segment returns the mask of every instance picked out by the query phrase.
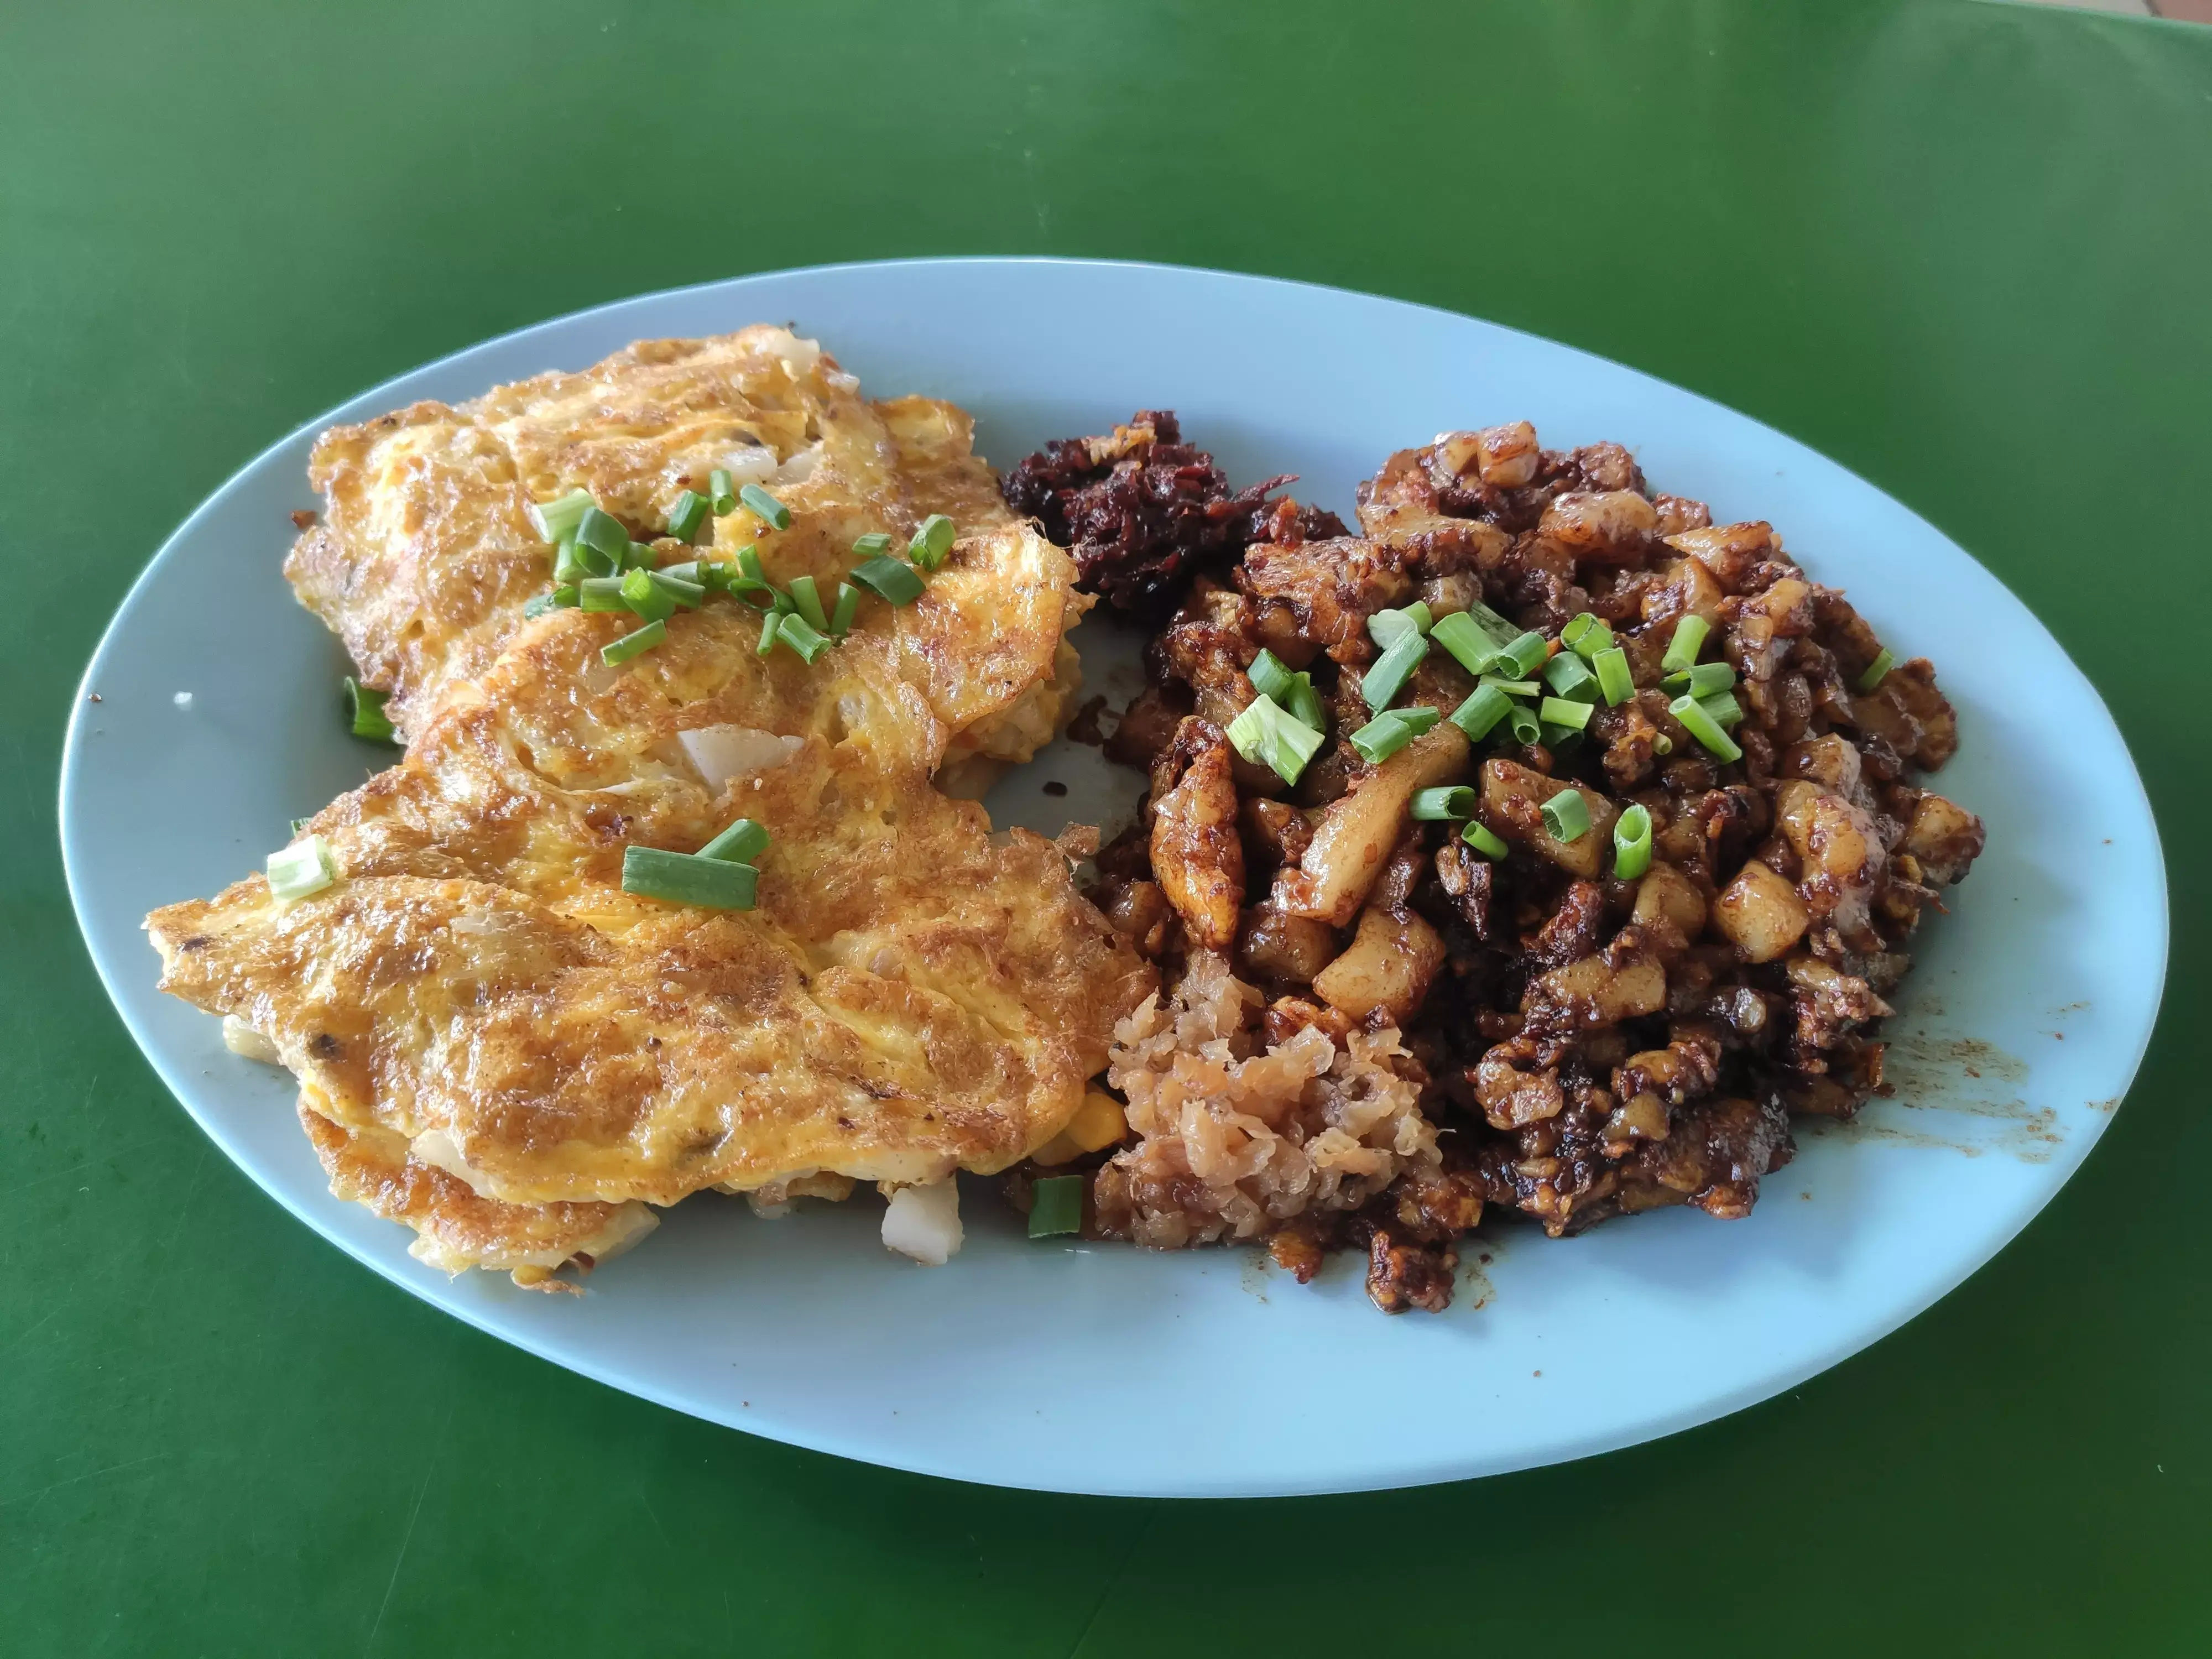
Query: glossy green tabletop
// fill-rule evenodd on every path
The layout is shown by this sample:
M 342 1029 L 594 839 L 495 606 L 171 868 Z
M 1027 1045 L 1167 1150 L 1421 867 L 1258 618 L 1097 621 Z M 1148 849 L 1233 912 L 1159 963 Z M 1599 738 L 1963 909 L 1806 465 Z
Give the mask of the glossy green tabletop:
M 194 6 L 15 5 L 0 25 L 0 478 L 15 593 L 0 628 L 0 1651 L 11 1655 L 828 1652 L 1016 1655 L 1536 1650 L 2201 1653 L 2212 1647 L 2205 1223 L 2194 1178 L 2212 1164 L 2204 1072 L 2189 1046 L 2209 992 L 2202 633 L 2212 577 L 2212 30 L 1978 3 L 1230 3 L 579 4 L 571 0 L 203 0 Z M 493 333 L 635 291 L 815 262 L 958 252 L 1127 256 L 1311 278 L 1468 311 L 1605 353 L 1746 410 L 1824 450 L 1932 519 L 2023 595 L 2100 687 L 2144 768 L 2172 861 L 2176 940 L 2164 1023 L 2134 1093 L 2080 1176 L 1991 1267 L 1878 1347 L 1758 1409 L 1639 1449 L 1467 1486 L 1248 1505 L 1079 1500 L 963 1486 L 833 1461 L 672 1415 L 506 1349 L 383 1283 L 289 1219 L 209 1146 L 139 1058 L 92 975 L 64 897 L 52 817 L 58 751 L 78 674 L 125 586 L 180 517 L 264 444 L 366 385 Z M 1434 1402 L 1373 1402 L 1418 1437 Z

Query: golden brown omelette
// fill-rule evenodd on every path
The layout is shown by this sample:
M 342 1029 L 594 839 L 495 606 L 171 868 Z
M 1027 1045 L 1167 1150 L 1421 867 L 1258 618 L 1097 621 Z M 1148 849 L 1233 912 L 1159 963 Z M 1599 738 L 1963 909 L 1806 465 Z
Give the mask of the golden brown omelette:
M 1026 759 L 1063 720 L 1076 678 L 1065 634 L 1084 609 L 1069 558 L 1005 507 L 962 410 L 926 398 L 873 402 L 816 345 L 775 327 L 712 339 L 641 343 L 580 374 L 543 375 L 456 407 L 426 403 L 322 436 L 310 467 L 326 507 L 286 563 L 301 599 L 339 634 L 408 743 L 404 760 L 316 817 L 341 879 L 288 906 L 258 874 L 148 919 L 169 991 L 251 1028 L 301 1080 L 301 1114 L 337 1191 L 416 1230 L 416 1255 L 441 1266 L 504 1267 L 528 1284 L 634 1242 L 663 1206 L 707 1187 L 774 1198 L 1006 1169 L 1060 1133 L 1105 1062 L 1114 1023 L 1152 988 L 1151 972 L 1077 891 L 1061 852 L 1025 831 L 994 836 L 983 810 L 938 787 L 941 770 Z M 715 468 L 770 489 L 792 514 L 783 531 L 740 505 L 697 550 L 660 543 L 662 562 L 756 552 L 778 582 L 811 573 L 831 591 L 864 532 L 904 539 L 932 513 L 958 525 L 955 550 L 910 605 L 864 605 L 849 638 L 811 665 L 789 651 L 758 655 L 759 613 L 732 601 L 676 613 L 661 647 L 612 668 L 599 655 L 636 617 L 524 607 L 550 585 L 550 555 L 528 509 L 581 487 L 643 539 Z M 769 830 L 754 910 L 696 910 L 623 891 L 626 847 L 695 851 L 738 816 Z

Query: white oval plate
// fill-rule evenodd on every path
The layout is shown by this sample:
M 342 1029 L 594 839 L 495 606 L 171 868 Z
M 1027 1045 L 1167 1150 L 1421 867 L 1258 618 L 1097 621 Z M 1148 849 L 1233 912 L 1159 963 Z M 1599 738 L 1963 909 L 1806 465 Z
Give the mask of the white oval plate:
M 617 1388 L 735 1427 L 852 1457 L 969 1480 L 1096 1493 L 1231 1496 L 1376 1488 L 1480 1475 L 1601 1452 L 1692 1425 L 1767 1397 L 1875 1340 L 1960 1283 L 2038 1212 L 2087 1154 L 2133 1077 L 2158 1007 L 2167 944 L 2164 875 L 2153 818 L 2122 740 L 2097 696 L 2045 629 L 1996 580 L 1928 524 L 1835 464 L 1742 416 L 1613 363 L 1481 321 L 1353 293 L 1182 269 L 1041 261 L 953 259 L 775 273 L 621 302 L 483 343 L 367 392 L 270 448 L 195 511 L 137 581 L 97 652 L 67 741 L 61 826 L 71 895 L 93 957 L 127 1025 L 167 1084 L 225 1153 L 308 1225 L 392 1280 L 489 1333 Z M 981 450 L 1003 466 L 1051 437 L 1100 431 L 1139 407 L 1172 408 L 1237 480 L 1295 471 L 1299 495 L 1351 514 L 1353 486 L 1394 450 L 1447 429 L 1528 417 L 1553 447 L 1613 438 L 1633 447 L 1655 486 L 1707 500 L 1719 519 L 1767 518 L 1818 579 L 1844 586 L 1899 653 L 1931 655 L 1960 713 L 1964 746 L 1941 785 L 1987 821 L 1990 848 L 1945 916 L 1933 919 L 1893 1030 L 1896 1098 L 1874 1102 L 1854 1129 L 1810 1133 L 1742 1223 L 1678 1210 L 1610 1223 L 1565 1243 L 1506 1226 L 1443 1316 L 1387 1318 L 1368 1306 L 1355 1258 L 1301 1288 L 1248 1251 L 1152 1255 L 1122 1247 L 1028 1243 L 984 1182 L 969 1183 L 966 1252 L 944 1270 L 919 1269 L 882 1249 L 872 1198 L 767 1223 L 709 1195 L 678 1206 L 646 1245 L 598 1271 L 582 1298 L 528 1293 L 488 1273 L 450 1279 L 408 1257 L 406 1231 L 332 1198 L 295 1118 L 289 1078 L 227 1053 L 216 1020 L 160 994 L 140 918 L 156 905 L 220 890 L 389 756 L 340 734 L 333 693 L 344 658 L 280 579 L 313 435 L 326 424 L 592 361 L 641 337 L 703 335 L 785 319 L 824 342 L 874 396 L 928 392 L 975 412 Z M 1060 743 L 992 799 L 994 813 L 1053 830 L 1130 797 L 1092 751 Z M 1093 662 L 1127 648 L 1083 636 Z

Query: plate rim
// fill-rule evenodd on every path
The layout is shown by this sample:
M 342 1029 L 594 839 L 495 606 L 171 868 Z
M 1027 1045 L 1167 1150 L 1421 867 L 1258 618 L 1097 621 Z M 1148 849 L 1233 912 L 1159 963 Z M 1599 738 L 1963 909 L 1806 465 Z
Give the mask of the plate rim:
M 199 1112 L 184 1079 L 135 1018 L 86 916 L 88 874 L 77 847 L 85 831 L 71 805 L 77 778 L 89 763 L 86 742 L 94 679 L 155 573 L 228 497 L 295 443 L 380 406 L 398 387 L 468 359 L 635 306 L 660 304 L 763 282 L 908 269 L 1041 266 L 1136 271 L 1288 289 L 1397 307 L 1482 327 L 1581 358 L 1715 409 L 1811 457 L 1926 526 L 2007 593 L 2043 634 L 2098 713 L 2134 787 L 2124 805 L 2148 834 L 2155 900 L 2155 988 L 2134 1029 L 2111 1046 L 2127 1056 L 2121 1103 L 2134 1088 L 2163 1007 L 2171 956 L 2171 884 L 2159 822 L 2133 753 L 2100 690 L 2032 607 L 1993 569 L 1907 502 L 1812 446 L 1718 399 L 1581 346 L 1444 307 L 1332 284 L 1167 262 L 1030 255 L 965 255 L 846 261 L 750 272 L 625 295 L 504 331 L 402 370 L 331 405 L 259 448 L 210 490 L 154 550 L 110 615 L 80 677 L 67 721 L 58 769 L 57 828 L 68 896 L 81 939 L 123 1027 L 179 1107 L 256 1187 L 321 1239 L 421 1301 L 491 1337 L 606 1387 L 727 1428 L 863 1462 L 974 1484 L 1089 1495 L 1233 1498 L 1391 1489 L 1469 1479 L 1566 1462 L 1642 1443 L 1726 1417 L 1815 1376 L 1893 1334 L 1979 1272 L 2043 1211 L 2087 1160 L 2117 1109 L 2060 1149 L 2048 1188 L 1994 1230 L 1985 1249 L 1960 1255 L 1936 1287 L 1825 1343 L 1808 1362 L 1765 1370 L 1733 1388 L 1586 1438 L 1509 1458 L 1403 1460 L 1388 1471 L 1341 1480 L 1109 1484 L 1046 1479 L 1018 1480 L 965 1470 L 942 1456 L 904 1455 L 776 1419 L 734 1422 L 644 1374 L 555 1349 L 528 1329 L 503 1326 L 478 1308 L 439 1297 L 435 1273 L 404 1256 L 404 1267 L 356 1249 L 351 1241 L 327 1231 L 288 1191 L 267 1182 L 242 1164 L 219 1128 Z

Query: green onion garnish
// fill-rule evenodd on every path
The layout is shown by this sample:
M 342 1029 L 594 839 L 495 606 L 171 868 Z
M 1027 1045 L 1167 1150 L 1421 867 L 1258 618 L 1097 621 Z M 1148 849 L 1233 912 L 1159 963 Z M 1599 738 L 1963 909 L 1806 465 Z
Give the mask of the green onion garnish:
M 577 584 L 580 608 L 587 612 L 607 612 L 624 611 L 629 608 L 622 590 L 627 577 L 606 576 L 593 576 Z
M 1472 818 L 1476 806 L 1476 792 L 1468 786 L 1429 787 L 1416 791 L 1412 799 L 1410 811 L 1413 819 L 1425 821 L 1456 821 Z
M 1407 632 L 1388 647 L 1363 678 L 1360 685 L 1361 695 L 1370 708 L 1378 714 L 1395 700 L 1414 670 L 1428 654 L 1429 641 L 1418 632 Z
M 1672 754 L 1674 746 L 1670 737 L 1663 732 L 1656 732 L 1650 739 L 1653 755 L 1662 757 Z
M 548 592 L 533 596 L 525 605 L 523 613 L 526 618 L 534 619 L 560 609 L 576 608 L 579 599 L 578 589 L 574 584 L 557 586 Z
M 302 832 L 311 819 L 306 818 L 293 818 L 289 822 L 292 833 L 296 837 Z
M 600 653 L 604 663 L 610 666 L 615 666 L 629 661 L 663 642 L 666 637 L 665 622 L 662 620 L 653 620 L 635 631 L 603 647 Z
M 1479 681 L 1479 685 L 1492 687 L 1511 697 L 1534 697 L 1542 694 L 1545 686 L 1535 679 L 1521 680 L 1504 678 L 1486 673 Z
M 1884 647 L 1856 683 L 1856 689 L 1863 693 L 1869 693 L 1878 687 L 1894 665 L 1893 653 Z
M 726 515 L 734 511 L 737 501 L 731 475 L 726 469 L 714 469 L 710 477 L 710 505 L 714 515 Z
M 816 631 L 826 634 L 830 629 L 829 617 L 821 600 L 816 580 L 811 574 L 793 579 L 787 588 L 798 613 Z
M 1732 689 L 1736 678 L 1735 668 L 1724 662 L 1698 664 L 1668 673 L 1662 681 L 1662 687 L 1671 694 L 1687 693 L 1692 696 L 1702 697 Z
M 1502 860 L 1507 856 L 1510 849 L 1506 842 L 1479 821 L 1469 819 L 1461 832 L 1462 840 L 1479 853 L 1492 860 Z
M 395 730 L 384 709 L 390 694 L 362 686 L 355 678 L 349 676 L 343 681 L 349 703 L 351 732 L 356 737 L 390 743 L 396 738 Z
M 703 605 L 708 591 L 705 584 L 676 575 L 672 568 L 644 572 L 657 588 L 683 609 L 698 609 Z
M 794 611 L 782 615 L 778 623 L 778 635 L 810 665 L 830 649 L 833 642 L 802 616 Z
M 1662 661 L 1662 671 L 1686 671 L 1694 665 L 1711 625 L 1704 617 L 1690 612 L 1679 619 Z
M 1597 653 L 1613 647 L 1613 636 L 1610 628 L 1593 613 L 1583 612 L 1571 620 L 1561 633 L 1562 643 L 1586 660 L 1595 658 Z
M 573 539 L 583 515 L 596 504 L 589 491 L 580 487 L 550 502 L 532 505 L 529 511 L 532 522 L 544 540 L 555 544 Z
M 837 588 L 835 605 L 830 618 L 830 630 L 841 638 L 849 632 L 856 616 L 861 591 L 849 582 L 840 581 Z
M 281 902 L 290 903 L 330 886 L 337 878 L 335 863 L 325 839 L 319 835 L 311 835 L 267 857 L 264 867 L 267 882 L 273 896 Z
M 1551 653 L 1548 644 L 1540 634 L 1532 631 L 1523 633 L 1499 650 L 1500 669 L 1510 668 L 1516 678 L 1528 678 L 1544 665 Z
M 1371 764 L 1378 764 L 1402 749 L 1418 734 L 1419 729 L 1403 717 L 1415 710 L 1387 710 L 1350 735 L 1348 741 L 1362 759 Z M 1434 709 L 1421 709 L 1433 718 Z
M 1547 833 L 1562 843 L 1572 842 L 1589 831 L 1590 824 L 1588 805 L 1578 789 L 1570 786 L 1547 800 L 1540 808 L 1542 822 Z
M 637 615 L 650 622 L 663 621 L 678 609 L 677 599 L 656 584 L 651 573 L 642 569 L 632 569 L 619 580 L 618 589 L 625 606 Z
M 1609 706 L 1618 706 L 1632 698 L 1635 690 L 1633 678 L 1624 649 L 1616 646 L 1600 651 L 1592 659 L 1601 692 Z
M 792 518 L 789 509 L 772 494 L 757 483 L 748 483 L 739 489 L 738 498 L 744 506 L 775 529 L 781 531 L 790 528 Z
M 1728 728 L 1741 722 L 1745 713 L 1734 696 L 1727 691 L 1698 698 L 1698 706 L 1721 726 Z
M 1594 704 L 1584 702 L 1547 696 L 1539 704 L 1537 713 L 1540 723 L 1577 732 L 1584 730 L 1594 712 Z
M 1702 746 L 1725 763 L 1741 759 L 1743 752 L 1698 700 L 1685 693 L 1669 702 L 1669 712 Z
M 1032 1238 L 1078 1234 L 1081 1231 L 1085 1179 L 1081 1175 L 1040 1178 L 1033 1182 L 1031 1207 L 1028 1220 L 1028 1236 Z
M 594 505 L 585 509 L 577 524 L 574 539 L 580 550 L 588 548 L 609 562 L 607 574 L 620 568 L 631 543 L 627 532 L 620 522 Z
M 1249 762 L 1269 766 L 1285 783 L 1295 783 L 1324 740 L 1322 734 L 1295 719 L 1265 695 L 1259 696 L 1227 727 L 1227 735 L 1238 753 Z
M 921 569 L 933 571 L 939 568 L 949 555 L 957 538 L 957 529 L 951 518 L 940 514 L 933 514 L 925 519 L 910 540 L 907 554 L 912 563 Z
M 1453 612 L 1434 622 L 1429 636 L 1440 644 L 1471 674 L 1480 675 L 1491 667 L 1500 648 L 1498 641 L 1482 628 L 1476 617 L 1468 612 Z
M 1313 686 L 1310 673 L 1303 671 L 1292 676 L 1288 697 L 1282 704 L 1292 716 L 1316 731 L 1326 731 L 1327 720 L 1319 696 Z
M 908 604 L 919 598 L 924 591 L 924 584 L 911 565 L 896 557 L 879 556 L 869 559 L 851 571 L 851 580 L 896 606 Z
M 1557 696 L 1587 702 L 1594 702 L 1600 694 L 1600 688 L 1595 676 L 1582 657 L 1571 651 L 1562 651 L 1553 656 L 1542 670 L 1542 679 Z
M 1540 742 L 1542 728 L 1536 714 L 1521 703 L 1510 703 L 1507 715 L 1510 733 L 1514 741 L 1524 746 Z
M 651 848 L 631 846 L 625 848 L 622 880 L 622 890 L 630 894 L 697 908 L 746 910 L 753 908 L 759 872 L 750 865 L 716 859 L 696 857 Z
M 753 819 L 740 817 L 708 842 L 696 856 L 747 864 L 756 863 L 759 854 L 769 847 L 771 839 L 768 831 Z
M 856 557 L 866 559 L 888 554 L 891 545 L 891 538 L 886 532 L 866 532 L 856 538 L 852 544 L 851 552 Z
M 1540 726 L 1540 743 L 1556 758 L 1568 756 L 1584 742 L 1584 733 L 1577 729 L 1547 722 Z
M 1508 714 L 1512 705 L 1505 692 L 1495 684 L 1482 684 L 1450 716 L 1451 722 L 1472 741 L 1479 741 L 1488 735 Z
M 1276 699 L 1279 702 L 1286 702 L 1292 679 L 1291 672 L 1270 651 L 1264 648 L 1259 652 L 1248 671 L 1248 677 L 1257 693 Z
M 634 542 L 629 543 L 623 558 L 623 569 L 653 569 L 659 556 L 650 544 Z
M 580 552 L 572 538 L 564 540 L 556 545 L 553 572 L 556 584 L 573 584 L 586 577 L 601 573 L 597 555 L 593 552 L 587 557 Z
M 654 573 L 659 576 L 682 582 L 709 591 L 720 586 L 721 566 L 711 561 L 705 562 L 694 560 L 662 567 Z
M 1614 875 L 1622 879 L 1633 879 L 1643 876 L 1649 869 L 1652 854 L 1652 822 L 1648 808 L 1639 804 L 1626 808 L 1613 828 Z
M 772 654 L 781 636 L 781 623 L 784 613 L 770 609 L 763 617 L 762 629 L 757 647 L 757 656 L 766 659 Z
M 705 498 L 687 488 L 679 494 L 669 514 L 667 529 L 668 535 L 687 543 L 691 542 L 709 515 L 709 503 Z
M 1425 602 L 1417 601 L 1403 609 L 1385 609 L 1376 611 L 1367 619 L 1367 629 L 1370 637 L 1377 646 L 1385 649 L 1409 632 L 1427 635 L 1431 626 L 1431 612 Z

